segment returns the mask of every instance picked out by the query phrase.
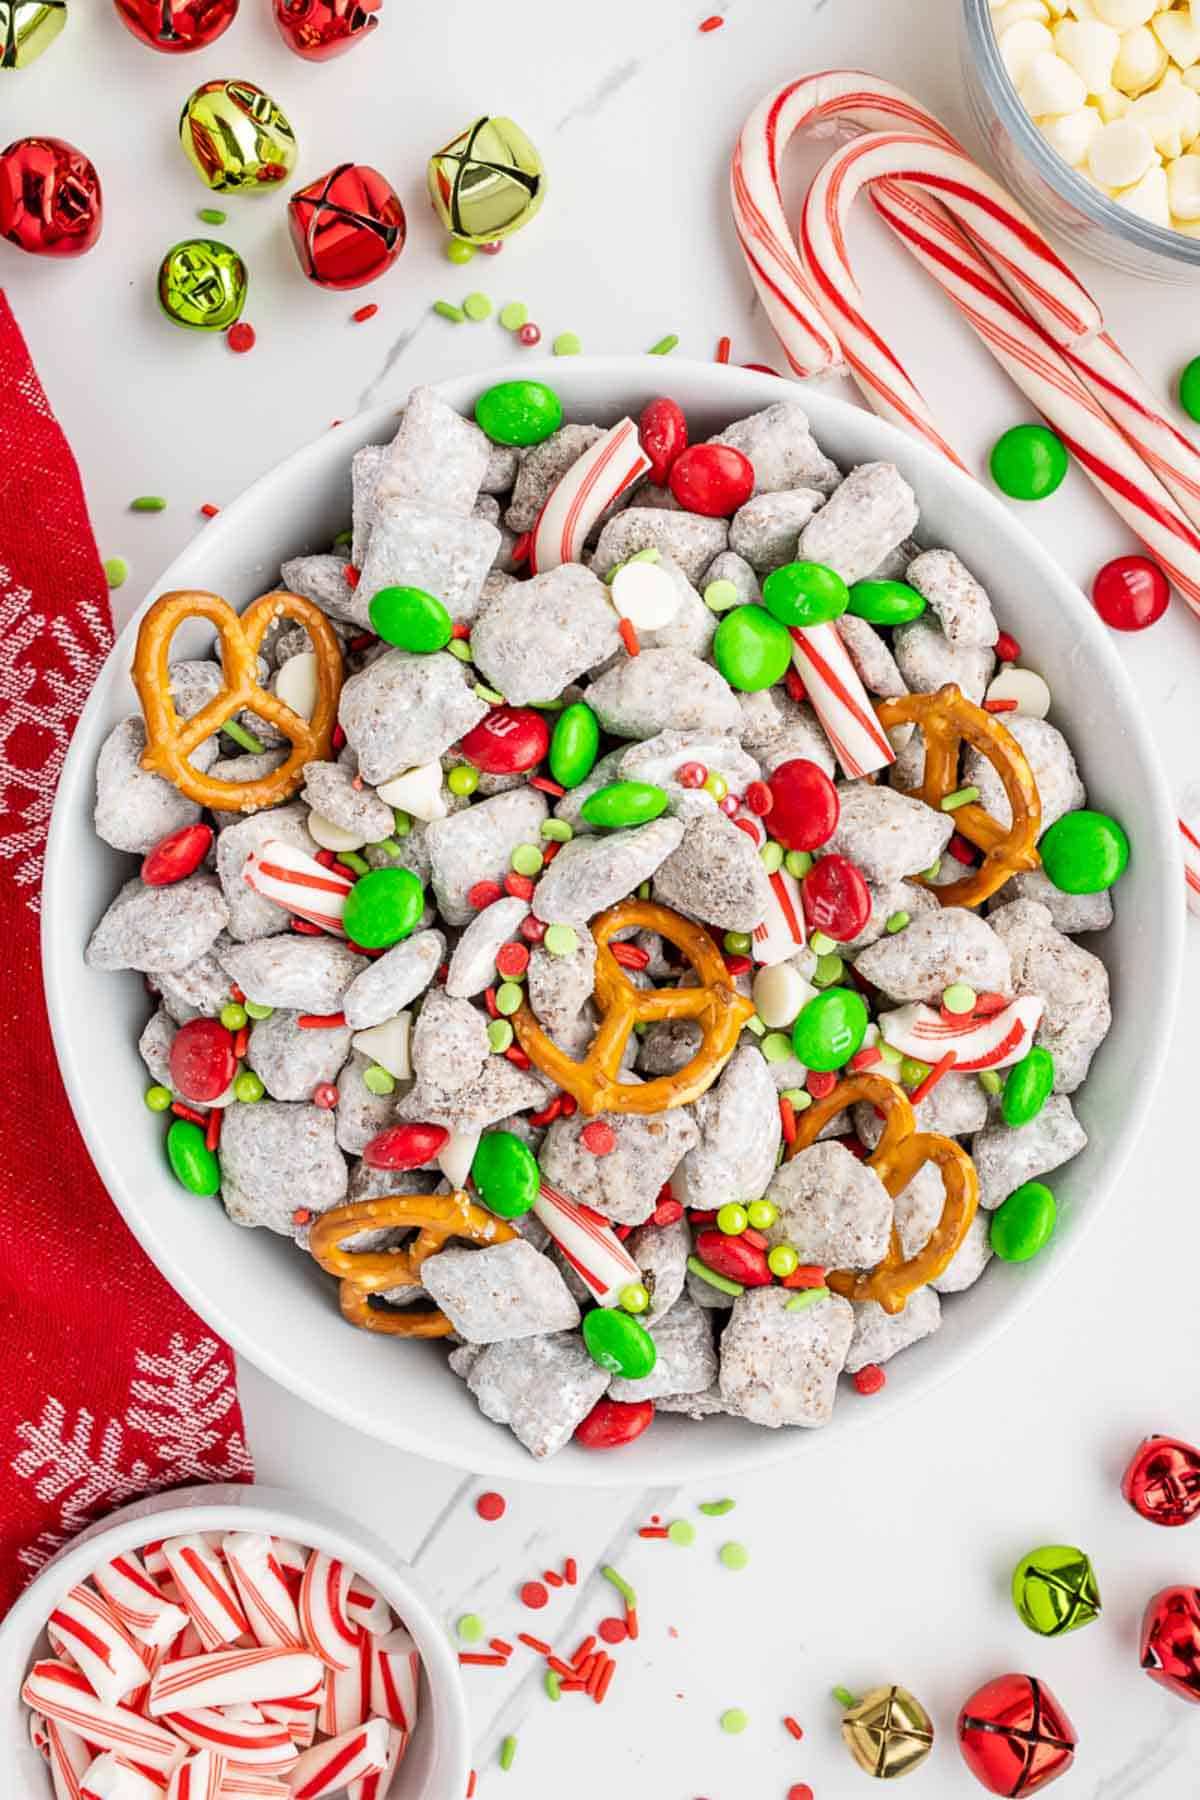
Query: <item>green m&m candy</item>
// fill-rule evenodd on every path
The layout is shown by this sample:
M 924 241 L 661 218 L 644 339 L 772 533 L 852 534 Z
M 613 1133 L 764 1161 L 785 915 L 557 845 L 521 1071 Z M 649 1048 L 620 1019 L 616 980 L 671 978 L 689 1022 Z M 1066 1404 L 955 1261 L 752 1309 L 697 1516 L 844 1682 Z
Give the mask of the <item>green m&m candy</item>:
M 582 1333 L 586 1347 L 594 1360 L 604 1369 L 630 1380 L 642 1379 L 654 1369 L 657 1358 L 657 1349 L 653 1338 L 643 1325 L 628 1312 L 598 1306 L 585 1315 L 582 1324 Z
M 372 871 L 358 880 L 346 896 L 342 920 L 348 939 L 367 949 L 387 948 L 405 938 L 414 930 L 423 912 L 425 901 L 422 883 L 412 871 L 402 868 L 388 867 Z
M 993 479 L 1002 492 L 1011 498 L 1027 501 L 1041 500 L 1053 494 L 1065 478 L 1069 464 L 1068 453 L 1061 439 L 1044 425 L 1026 424 L 1010 429 L 997 440 L 991 453 L 990 466 Z
M 392 586 L 379 589 L 370 601 L 368 610 L 372 629 L 385 641 L 411 653 L 432 653 L 445 647 L 452 637 L 452 620 L 443 603 L 422 589 L 404 586 Z
M 1009 1127 L 1018 1127 L 1029 1122 L 1040 1112 L 1053 1088 L 1055 1070 L 1052 1054 L 1042 1046 L 1034 1046 L 1027 1054 L 1010 1068 L 1005 1079 L 1001 1100 L 1001 1116 Z
M 849 590 L 849 612 L 874 625 L 891 626 L 908 622 L 920 616 L 926 609 L 927 601 L 916 589 L 903 582 L 892 580 L 865 580 L 854 584 Z
M 1192 419 L 1200 422 L 1200 357 L 1196 357 L 1187 364 L 1180 375 L 1178 391 L 1180 404 Z
M 723 616 L 713 639 L 713 657 L 718 669 L 730 686 L 739 691 L 753 692 L 769 687 L 782 678 L 791 663 L 791 641 L 787 628 L 761 607 L 753 605 L 738 606 Z
M 584 801 L 581 808 L 581 815 L 588 823 L 603 828 L 617 828 L 638 825 L 658 818 L 668 806 L 669 797 L 663 789 L 653 784 L 637 781 L 619 781 L 599 789 Z
M 1018 1262 L 1029 1260 L 1042 1249 L 1052 1234 L 1056 1219 L 1056 1205 L 1053 1193 L 1045 1184 L 1032 1179 L 1014 1190 L 992 1215 L 990 1239 L 992 1249 L 1003 1261 Z
M 492 1131 L 481 1137 L 471 1167 L 471 1178 L 480 1197 L 489 1210 L 504 1218 L 519 1218 L 530 1210 L 539 1190 L 540 1173 L 536 1159 L 525 1143 L 511 1132 Z
M 195 1195 L 207 1197 L 217 1194 L 220 1184 L 220 1166 L 216 1154 L 206 1147 L 204 1130 L 192 1121 L 176 1117 L 167 1133 L 167 1154 L 173 1174 L 183 1187 Z
M 841 1067 L 862 1046 L 868 1023 L 867 1007 L 860 995 L 849 989 L 832 987 L 817 995 L 802 1008 L 793 1025 L 792 1042 L 795 1056 L 809 1068 L 819 1072 L 831 1072 Z
M 548 760 L 553 779 L 566 789 L 577 787 L 591 771 L 597 759 L 600 736 L 599 723 L 591 708 L 582 702 L 576 702 L 565 708 L 556 722 L 551 740 Z
M 1124 872 L 1129 858 L 1129 841 L 1122 827 L 1108 815 L 1089 809 L 1079 809 L 1060 818 L 1046 831 L 1039 846 L 1044 872 L 1055 887 L 1064 892 L 1078 894 L 1099 892 L 1112 886 Z
M 798 561 L 782 566 L 766 577 L 762 586 L 763 603 L 769 612 L 786 626 L 807 627 L 834 620 L 848 609 L 849 593 L 844 579 L 832 568 L 813 562 Z
M 517 446 L 527 446 L 541 442 L 561 427 L 563 414 L 561 402 L 553 390 L 544 383 L 530 380 L 516 380 L 495 385 L 480 396 L 475 409 L 476 421 L 489 438 L 498 443 Z

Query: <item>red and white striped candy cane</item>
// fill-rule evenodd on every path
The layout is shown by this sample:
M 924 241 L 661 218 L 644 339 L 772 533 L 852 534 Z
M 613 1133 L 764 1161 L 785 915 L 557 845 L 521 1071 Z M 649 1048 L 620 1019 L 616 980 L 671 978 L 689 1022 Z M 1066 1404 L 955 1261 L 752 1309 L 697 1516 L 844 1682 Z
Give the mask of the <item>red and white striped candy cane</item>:
M 332 1678 L 334 1671 L 323 1669 L 321 1681 L 307 1694 L 270 1702 L 260 1702 L 260 1710 L 265 1718 L 282 1725 L 287 1729 L 294 1745 L 306 1749 L 314 1740 L 327 1682 Z
M 881 1035 L 890 1047 L 918 1060 L 936 1062 L 950 1049 L 955 1051 L 955 1071 L 965 1073 L 1005 1067 L 1021 1059 L 1030 1048 L 1044 1009 L 1044 1001 L 1034 995 L 1018 998 L 1001 1010 L 979 1019 L 966 1015 L 950 1020 L 924 1003 L 912 1003 L 881 1015 L 878 1022 Z
M 202 1535 L 169 1539 L 163 1546 L 163 1553 L 185 1609 L 205 1649 L 215 1649 L 249 1632 L 249 1624 L 238 1600 L 222 1559 Z
M 361 1629 L 353 1662 L 348 1669 L 331 1670 L 327 1673 L 322 1704 L 317 1717 L 318 1728 L 327 1735 L 335 1736 L 364 1724 L 372 1712 L 371 1698 L 375 1640 L 365 1629 Z
M 415 1644 L 407 1629 L 401 1626 L 386 1638 L 374 1641 L 371 1700 L 371 1712 L 411 1735 L 416 1726 L 419 1704 L 420 1658 Z
M 227 1769 L 224 1759 L 210 1750 L 203 1749 L 187 1759 L 172 1775 L 164 1800 L 220 1800 L 224 1792 L 223 1782 Z
M 782 867 L 769 875 L 771 899 L 763 918 L 753 932 L 751 953 L 755 962 L 763 966 L 770 966 L 789 959 L 808 944 L 799 881 Z
M 569 467 L 547 497 L 530 536 L 529 557 L 530 572 L 535 575 L 569 562 L 579 562 L 589 533 L 607 507 L 650 468 L 650 460 L 641 447 L 636 424 L 626 416 L 611 428 Z
M 299 1617 L 306 1643 L 329 1669 L 347 1670 L 356 1663 L 362 1629 L 347 1613 L 347 1604 L 354 1573 L 348 1565 L 319 1551 L 313 1551 L 306 1566 L 298 1604 Z M 302 1684 L 292 1692 L 304 1691 Z
M 304 851 L 278 840 L 268 840 L 261 849 L 248 855 L 243 868 L 243 880 L 259 895 L 337 936 L 346 936 L 342 921 L 346 897 L 355 883 L 341 867 L 327 868 Z
M 50 1723 L 56 1722 L 85 1739 L 98 1750 L 111 1749 L 145 1767 L 169 1773 L 182 1760 L 186 1750 L 181 1740 L 166 1728 L 118 1704 L 108 1705 L 97 1697 L 80 1671 L 51 1660 L 35 1662 L 22 1688 L 24 1702 L 42 1712 Z
M 60 1654 L 69 1653 L 99 1698 L 108 1703 L 119 1703 L 146 1684 L 147 1668 L 139 1651 L 105 1600 L 92 1589 L 80 1583 L 57 1604 L 46 1625 L 51 1647 Z
M 231 1532 L 223 1539 L 222 1550 L 252 1634 L 261 1645 L 280 1648 L 302 1648 L 304 1641 L 297 1610 L 270 1538 L 266 1534 Z
M 1182 841 L 1188 907 L 1195 915 L 1200 916 L 1200 830 L 1194 829 L 1182 818 L 1179 822 Z
M 624 1287 L 641 1281 L 641 1271 L 603 1217 L 591 1209 L 567 1197 L 543 1180 L 532 1208 L 569 1263 L 601 1306 L 615 1306 Z
M 387 1761 L 383 1769 L 365 1776 L 347 1786 L 347 1800 L 386 1800 L 396 1773 L 410 1741 L 408 1733 L 392 1725 L 389 1730 Z
M 47 1719 L 45 1724 L 50 1771 L 56 1800 L 80 1800 L 80 1787 L 82 1776 L 93 1760 L 93 1751 L 84 1738 L 53 1719 Z
M 112 1751 L 104 1751 L 91 1763 L 81 1779 L 80 1789 L 82 1800 L 164 1800 L 167 1784 L 165 1777 L 154 1778 L 151 1774 L 118 1757 Z
M 322 1743 L 303 1753 L 288 1778 L 291 1800 L 321 1800 L 364 1776 L 381 1771 L 386 1767 L 389 1749 L 389 1727 L 386 1719 L 376 1718 L 356 1730 Z
M 260 1717 L 241 1719 L 232 1716 L 236 1709 L 196 1706 L 167 1713 L 162 1720 L 193 1750 L 206 1750 L 233 1764 L 283 1774 L 294 1765 L 296 1749 L 286 1726 Z
M 244 1701 L 274 1700 L 308 1690 L 321 1675 L 317 1659 L 305 1651 L 265 1648 L 227 1649 L 164 1664 L 152 1683 L 148 1709 L 153 1718 L 198 1708 L 216 1708 Z
M 131 1637 L 144 1644 L 154 1646 L 172 1643 L 187 1623 L 185 1613 L 167 1599 L 134 1552 L 125 1552 L 94 1570 L 91 1579 Z
M 220 1800 L 290 1800 L 290 1791 L 286 1780 L 236 1767 L 228 1767 L 224 1774 L 220 1791 Z
M 347 1613 L 350 1618 L 362 1626 L 373 1636 L 386 1636 L 394 1629 L 395 1619 L 390 1606 L 374 1587 L 359 1574 L 354 1572 L 347 1598 Z
M 873 773 L 895 762 L 895 753 L 876 715 L 868 694 L 832 622 L 803 628 L 791 627 L 792 660 L 805 686 L 809 700 L 838 759 L 843 773 L 850 779 Z

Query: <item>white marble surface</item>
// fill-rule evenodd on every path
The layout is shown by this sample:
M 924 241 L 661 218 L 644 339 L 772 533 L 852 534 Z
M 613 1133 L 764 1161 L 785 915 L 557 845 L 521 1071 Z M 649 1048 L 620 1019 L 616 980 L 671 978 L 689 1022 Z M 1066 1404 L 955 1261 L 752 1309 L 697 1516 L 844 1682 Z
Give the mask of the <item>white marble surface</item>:
M 724 30 L 699 35 L 706 0 L 611 0 L 597 12 L 533 0 L 515 10 L 466 0 L 420 9 L 390 0 L 376 42 L 327 68 L 300 63 L 274 37 L 265 0 L 243 0 L 241 21 L 215 50 L 179 61 L 139 50 L 100 0 L 73 0 L 70 30 L 39 65 L 0 88 L 4 136 L 53 131 L 87 147 L 104 173 L 109 208 L 102 246 L 76 267 L 25 260 L 0 245 L 0 274 L 82 465 L 103 554 L 127 556 L 134 574 L 116 602 L 122 618 L 201 523 L 200 503 L 220 503 L 333 419 L 425 380 L 500 360 L 511 346 L 496 324 L 452 327 L 429 315 L 430 301 L 484 287 L 498 300 L 524 298 L 547 334 L 574 328 L 590 351 L 632 351 L 676 330 L 685 353 L 703 357 L 729 331 L 739 360 L 776 361 L 727 226 L 724 167 L 739 122 L 766 89 L 803 70 L 854 63 L 897 79 L 965 131 L 950 0 L 731 0 Z M 609 1609 L 602 1583 L 557 1598 L 550 1613 L 521 1618 L 514 1587 L 561 1556 L 616 1561 L 641 1590 L 642 1640 L 626 1650 L 603 1714 L 574 1698 L 552 1708 L 526 1669 L 468 1671 L 483 1795 L 783 1800 L 791 1781 L 807 1780 L 820 1800 L 867 1792 L 839 1745 L 829 1687 L 903 1680 L 930 1705 L 943 1739 L 911 1791 L 933 1800 L 978 1793 L 950 1741 L 956 1708 L 975 1683 L 1010 1667 L 1048 1679 L 1076 1721 L 1082 1745 L 1067 1792 L 1093 1800 L 1178 1800 L 1194 1790 L 1200 1721 L 1138 1673 L 1134 1638 L 1142 1602 L 1159 1585 L 1200 1575 L 1200 1540 L 1151 1530 L 1122 1505 L 1116 1483 L 1127 1449 L 1150 1428 L 1200 1436 L 1193 1274 L 1200 1248 L 1194 1160 L 1183 1137 L 1194 1088 L 1189 1010 L 1176 1034 L 1178 1052 L 1125 1192 L 1062 1275 L 1051 1297 L 980 1365 L 943 1388 L 918 1412 L 806 1462 L 803 1489 L 786 1470 L 725 1484 L 739 1506 L 685 1551 L 629 1536 L 656 1507 L 669 1518 L 716 1493 L 607 1496 L 511 1489 L 505 1523 L 482 1525 L 469 1504 L 481 1483 L 385 1450 L 315 1414 L 247 1367 L 242 1394 L 263 1478 L 319 1490 L 411 1552 L 451 1618 L 469 1606 L 505 1635 L 528 1624 L 568 1648 Z M 172 328 L 154 308 L 152 273 L 168 244 L 194 232 L 205 196 L 172 140 L 179 106 L 196 81 L 233 73 L 256 79 L 287 107 L 300 134 L 304 179 L 345 157 L 378 162 L 409 205 L 410 245 L 390 278 L 357 299 L 308 288 L 293 264 L 279 199 L 232 201 L 223 234 L 249 257 L 258 348 L 248 358 Z M 451 268 L 423 201 L 424 155 L 478 110 L 512 113 L 544 149 L 553 184 L 541 220 L 497 259 Z M 896 336 L 963 451 L 979 465 L 992 438 L 1026 411 L 942 305 L 864 221 L 860 231 L 869 288 L 887 287 Z M 1179 606 L 1153 631 L 1122 644 L 1179 791 L 1197 777 L 1194 692 L 1200 625 Z M 1093 1554 L 1107 1607 L 1103 1621 L 1058 1644 L 1026 1634 L 1006 1599 L 1007 1573 L 1020 1553 L 1041 1541 L 1077 1541 Z M 1197 349 L 1195 299 L 1089 268 L 1119 340 L 1161 385 Z M 1074 471 L 1058 496 L 1025 517 L 1081 582 L 1127 540 Z M 753 1553 L 746 1573 L 725 1573 L 715 1549 L 736 1535 Z M 507 1781 L 493 1765 L 503 1731 L 520 1732 L 518 1760 Z M 741 1704 L 753 1718 L 741 1739 L 722 1737 L 716 1717 Z M 171 499 L 164 515 L 131 516 L 128 499 L 152 491 Z M 1188 994 L 1200 975 L 1200 928 L 1189 938 Z M 371 324 L 351 325 L 351 309 L 368 296 L 381 306 Z M 779 1722 L 788 1711 L 807 1728 L 794 1746 Z

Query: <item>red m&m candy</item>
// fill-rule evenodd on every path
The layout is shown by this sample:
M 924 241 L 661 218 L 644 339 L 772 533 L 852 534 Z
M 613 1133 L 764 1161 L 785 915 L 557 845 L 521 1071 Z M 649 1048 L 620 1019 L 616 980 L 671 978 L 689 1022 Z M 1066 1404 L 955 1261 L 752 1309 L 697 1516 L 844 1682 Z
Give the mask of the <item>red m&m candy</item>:
M 447 1128 L 435 1124 L 421 1122 L 398 1125 L 386 1128 L 369 1141 L 363 1152 L 363 1159 L 369 1167 L 390 1170 L 408 1170 L 417 1168 L 434 1159 L 450 1139 Z
M 1145 629 L 1162 617 L 1169 603 L 1169 582 L 1158 564 L 1143 556 L 1129 555 L 1113 560 L 1100 569 L 1093 582 L 1092 597 L 1095 608 L 1105 623 L 1115 630 L 1134 631 Z
M 650 1426 L 655 1412 L 653 1401 L 621 1402 L 602 1398 L 580 1423 L 574 1433 L 576 1442 L 587 1449 L 600 1450 L 618 1447 L 634 1441 Z
M 232 1034 L 217 1019 L 201 1018 L 186 1022 L 178 1031 L 172 1043 L 168 1059 L 172 1085 L 185 1100 L 210 1104 L 223 1094 L 233 1080 L 237 1067 Z
M 669 476 L 670 491 L 681 506 L 688 511 L 714 517 L 729 517 L 748 501 L 753 493 L 755 478 L 753 465 L 745 455 L 731 446 L 708 442 L 687 448 L 672 464 Z
M 160 840 L 145 856 L 141 870 L 141 878 L 146 885 L 170 885 L 185 878 L 199 867 L 213 842 L 213 831 L 208 825 L 197 823 L 179 829 Z
M 801 895 L 805 917 L 810 927 L 839 942 L 846 942 L 858 936 L 867 925 L 871 910 L 871 898 L 865 880 L 853 863 L 839 855 L 829 855 L 819 859 L 802 880 Z
M 670 468 L 688 446 L 688 430 L 685 415 L 676 402 L 661 396 L 649 402 L 642 412 L 639 423 L 639 437 L 642 449 L 650 459 L 649 478 L 655 486 L 666 487 Z
M 547 754 L 550 741 L 549 729 L 541 714 L 531 709 L 501 705 L 493 708 L 484 719 L 461 739 L 459 748 L 475 767 L 487 774 L 515 774 L 531 768 Z
M 813 851 L 827 842 L 836 828 L 840 811 L 840 804 L 834 784 L 819 766 L 808 759 L 798 758 L 780 764 L 770 776 L 767 785 L 772 801 L 769 811 L 771 835 L 788 850 Z

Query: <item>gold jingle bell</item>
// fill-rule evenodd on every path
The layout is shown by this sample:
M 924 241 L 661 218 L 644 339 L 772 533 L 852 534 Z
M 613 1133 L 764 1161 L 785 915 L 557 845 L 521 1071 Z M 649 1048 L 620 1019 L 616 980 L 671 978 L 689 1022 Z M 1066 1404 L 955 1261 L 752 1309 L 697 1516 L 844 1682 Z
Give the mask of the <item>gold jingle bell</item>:
M 66 0 L 0 0 L 0 70 L 23 68 L 38 59 L 66 26 Z
M 291 124 L 277 103 L 254 83 L 242 80 L 213 80 L 198 87 L 184 105 L 179 123 L 182 148 L 206 185 L 217 192 L 271 190 L 290 176 L 297 160 L 297 140 Z
M 544 197 L 546 178 L 541 156 L 522 130 L 509 118 L 482 116 L 429 159 L 427 184 L 436 213 L 453 236 L 476 244 L 493 241 L 518 230 L 536 215 Z
M 857 1765 L 869 1775 L 884 1780 L 901 1778 L 920 1766 L 932 1750 L 934 1731 L 932 1720 L 922 1705 L 903 1687 L 892 1685 L 874 1689 L 845 1712 L 841 1726 L 842 1736 Z
M 225 330 L 239 318 L 245 304 L 249 277 L 241 257 L 231 247 L 216 240 L 194 239 L 175 244 L 163 260 L 158 275 L 158 296 L 162 309 L 174 323 L 188 328 L 209 331 Z

